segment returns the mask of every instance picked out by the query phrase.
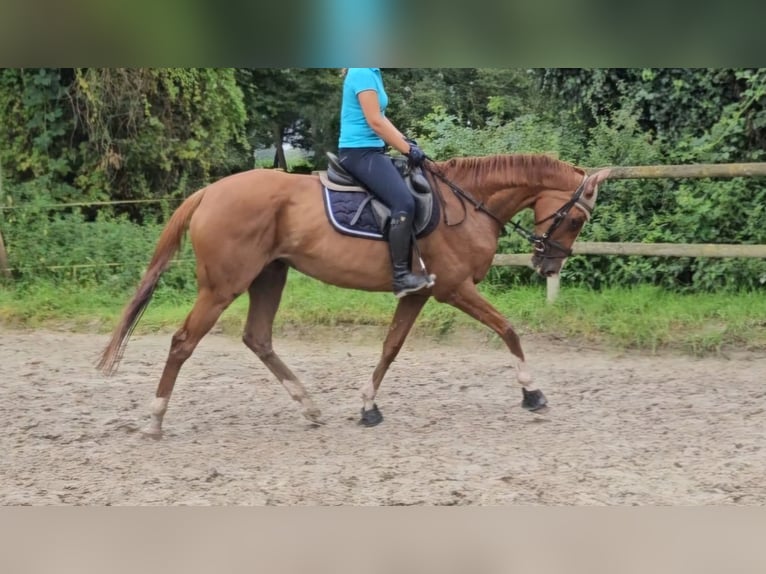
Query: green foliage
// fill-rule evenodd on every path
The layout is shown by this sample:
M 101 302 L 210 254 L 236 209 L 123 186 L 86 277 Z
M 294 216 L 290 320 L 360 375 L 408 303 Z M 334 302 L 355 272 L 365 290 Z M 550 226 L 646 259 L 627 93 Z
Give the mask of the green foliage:
M 28 286 L 44 281 L 53 281 L 60 285 L 99 286 L 111 291 L 120 291 L 136 286 L 152 254 L 162 227 L 159 222 L 146 220 L 141 225 L 131 221 L 125 215 L 114 217 L 105 210 L 88 219 L 79 208 L 59 208 L 43 198 L 34 183 L 4 186 L 7 193 L 3 207 L 14 207 L 0 211 L 0 221 L 10 266 L 13 270 L 13 285 Z M 163 277 L 163 285 L 183 290 L 196 288 L 191 252 L 187 244 L 177 258 L 186 263 L 173 266 Z
M 65 88 L 61 85 L 62 73 L 55 69 L 41 69 L 31 70 L 7 68 L 0 70 L 0 108 L 3 112 L 0 116 L 0 163 L 3 167 L 3 175 L 6 179 L 65 178 L 72 172 L 73 153 L 66 141 L 70 120 L 67 116 L 67 96 Z
M 83 153 L 84 170 L 80 174 L 79 187 L 88 190 L 92 183 L 95 192 L 106 182 L 113 191 L 112 198 L 136 198 L 163 197 L 173 192 L 183 195 L 218 177 L 235 171 L 247 164 L 244 131 L 246 116 L 243 98 L 232 69 L 88 69 L 76 69 L 73 95 L 79 121 L 85 127 L 86 143 Z M 115 184 L 120 191 L 114 194 Z
M 431 156 L 437 159 L 445 159 L 458 156 L 479 156 L 506 153 L 552 153 L 560 156 L 576 152 L 567 144 L 571 137 L 566 126 L 557 125 L 534 114 L 526 114 L 509 121 L 502 121 L 497 118 L 491 118 L 483 129 L 473 128 L 461 125 L 457 117 L 448 113 L 444 107 L 438 106 L 417 123 L 415 128 L 418 136 L 418 140 Z
M 249 165 L 244 136 L 246 113 L 243 97 L 232 69 L 100 69 L 43 69 L 6 69 L 0 72 L 0 106 L 9 112 L 0 117 L 0 159 L 5 177 L 13 182 L 35 181 L 42 193 L 57 201 L 92 199 L 141 199 L 185 194 L 216 178 Z
M 543 92 L 567 109 L 588 129 L 612 117 L 616 111 L 626 108 L 636 117 L 641 130 L 661 142 L 671 158 L 679 163 L 704 162 L 759 161 L 764 155 L 766 134 L 766 69 L 618 68 L 598 69 L 542 69 L 537 71 Z
M 428 69 L 394 68 L 383 70 L 386 89 L 390 97 L 389 106 L 386 113 L 400 130 L 407 131 L 417 128 L 421 135 L 430 135 L 426 125 L 419 125 L 422 119 L 435 109 L 440 108 L 460 126 L 481 129 L 491 120 L 507 121 L 517 116 L 535 111 L 537 102 L 534 97 L 534 77 L 529 71 L 520 69 L 464 68 L 434 68 Z

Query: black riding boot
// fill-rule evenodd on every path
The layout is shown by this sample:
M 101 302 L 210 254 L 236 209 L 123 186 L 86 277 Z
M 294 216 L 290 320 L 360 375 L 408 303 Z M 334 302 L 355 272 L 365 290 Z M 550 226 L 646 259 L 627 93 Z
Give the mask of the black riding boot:
M 428 278 L 422 275 L 411 273 L 409 264 L 411 249 L 412 221 L 403 212 L 395 216 L 392 216 L 390 225 L 388 238 L 393 268 L 393 290 L 396 297 L 400 298 L 410 293 L 418 291 L 429 286 Z

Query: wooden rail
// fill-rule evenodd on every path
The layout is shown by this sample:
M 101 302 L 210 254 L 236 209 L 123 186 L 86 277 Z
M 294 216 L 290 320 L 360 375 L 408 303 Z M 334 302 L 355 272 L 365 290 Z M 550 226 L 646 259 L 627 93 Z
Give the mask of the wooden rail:
M 729 257 L 766 258 L 766 245 L 720 244 L 683 244 L 661 243 L 623 243 L 601 242 L 575 242 L 573 249 L 573 255 L 609 255 L 679 257 L 715 257 L 722 258 Z M 524 266 L 529 265 L 531 254 L 497 254 L 494 258 L 493 265 L 507 265 Z
M 766 176 L 766 162 L 755 162 L 751 163 L 705 164 L 666 165 L 650 166 L 635 166 L 613 167 L 608 179 L 680 178 L 722 178 L 743 177 Z M 602 168 L 588 168 L 585 172 L 592 173 Z

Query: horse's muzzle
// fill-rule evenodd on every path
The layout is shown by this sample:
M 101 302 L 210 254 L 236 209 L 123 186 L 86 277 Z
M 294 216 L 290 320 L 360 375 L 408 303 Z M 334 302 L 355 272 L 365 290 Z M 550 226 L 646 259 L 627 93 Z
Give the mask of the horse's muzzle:
M 538 274 L 546 278 L 557 274 L 561 269 L 564 258 L 562 257 L 544 257 L 535 253 L 532 257 L 531 262 L 532 266 Z

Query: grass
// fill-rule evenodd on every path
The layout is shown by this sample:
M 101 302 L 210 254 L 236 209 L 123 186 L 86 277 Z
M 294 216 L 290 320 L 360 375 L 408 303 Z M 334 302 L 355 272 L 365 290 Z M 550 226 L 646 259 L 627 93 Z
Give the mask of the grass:
M 766 350 L 766 298 L 760 293 L 678 294 L 647 286 L 599 291 L 563 286 L 557 302 L 552 305 L 545 304 L 545 287 L 541 285 L 503 290 L 482 286 L 483 293 L 511 322 L 522 336 L 532 333 L 617 349 L 636 349 L 648 352 L 673 351 L 697 355 L 717 354 L 731 349 Z M 108 293 L 96 287 L 77 286 L 67 282 L 59 286 L 41 283 L 14 287 L 0 287 L 0 325 L 24 328 L 63 328 L 75 331 L 109 332 L 132 293 Z M 350 329 L 362 325 L 386 327 L 397 303 L 391 294 L 343 290 L 291 272 L 277 319 L 277 328 L 298 327 L 308 331 L 313 325 Z M 173 291 L 161 285 L 135 332 L 172 331 L 178 327 L 190 309 L 195 294 Z M 418 321 L 416 330 L 419 335 L 437 338 L 465 329 L 489 333 L 488 329 L 455 309 L 430 300 Z M 247 297 L 241 297 L 220 317 L 219 326 L 225 333 L 239 336 L 247 310 Z

